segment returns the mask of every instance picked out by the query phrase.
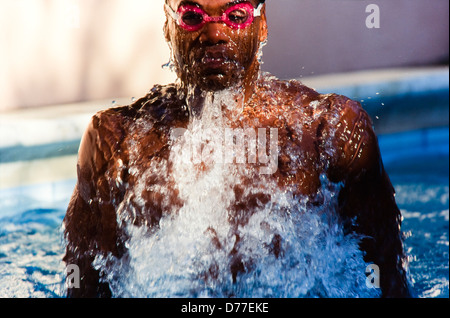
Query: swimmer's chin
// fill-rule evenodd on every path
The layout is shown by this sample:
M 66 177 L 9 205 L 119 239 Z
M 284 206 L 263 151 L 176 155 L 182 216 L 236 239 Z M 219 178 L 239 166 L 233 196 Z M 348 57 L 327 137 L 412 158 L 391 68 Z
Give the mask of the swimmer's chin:
M 219 70 L 210 70 L 203 73 L 201 77 L 198 82 L 200 88 L 211 91 L 220 91 L 232 88 L 240 85 L 241 81 L 239 78 L 227 75 Z

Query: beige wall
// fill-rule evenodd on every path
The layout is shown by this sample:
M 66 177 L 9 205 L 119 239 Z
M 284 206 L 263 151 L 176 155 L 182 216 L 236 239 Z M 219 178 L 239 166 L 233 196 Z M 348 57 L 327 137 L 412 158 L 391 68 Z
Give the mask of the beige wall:
M 119 97 L 142 96 L 155 82 L 168 82 L 174 77 L 170 72 L 161 70 L 161 65 L 168 61 L 168 49 L 162 35 L 162 27 L 164 20 L 162 8 L 163 0 L 0 0 L 0 108 L 22 107 Z
M 357 70 L 378 68 L 421 65 L 443 61 L 448 61 L 449 47 L 449 0 L 443 0 L 268 0 L 269 7 L 270 41 L 265 53 L 266 69 L 275 71 L 279 77 L 287 78 Z M 366 20 L 371 13 L 366 13 L 366 7 L 371 4 L 377 4 L 380 11 L 380 29 L 367 29 Z
M 168 60 L 168 48 L 163 38 L 162 27 L 164 20 L 162 8 L 163 0 L 0 0 L 0 110 L 81 101 L 124 97 L 143 96 L 155 83 L 166 83 L 174 80 L 174 75 L 160 66 Z M 449 0 L 268 0 L 269 42 L 264 51 L 264 69 L 282 78 L 301 77 L 328 73 L 397 66 L 422 65 L 448 59 L 448 41 L 449 25 L 448 20 Z M 366 16 L 365 7 L 371 3 L 379 4 L 381 12 L 381 29 L 368 29 L 365 24 Z

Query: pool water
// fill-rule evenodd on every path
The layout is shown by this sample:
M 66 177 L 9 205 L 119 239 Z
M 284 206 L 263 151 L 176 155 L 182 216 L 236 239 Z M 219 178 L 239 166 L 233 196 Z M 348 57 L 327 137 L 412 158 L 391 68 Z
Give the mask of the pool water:
M 63 182 L 4 190 L 0 190 L 0 297 L 43 298 L 64 297 L 64 265 L 61 260 L 64 254 L 61 224 L 76 180 L 68 180 Z M 449 297 L 449 162 L 448 142 L 446 151 L 434 152 L 428 155 L 416 153 L 408 157 L 386 156 L 385 164 L 397 193 L 396 199 L 404 218 L 402 230 L 405 234 L 405 247 L 410 261 L 409 271 L 416 297 L 433 298 Z M 380 140 L 381 146 L 385 140 Z
M 405 247 L 410 259 L 410 274 L 414 284 L 415 296 L 428 298 L 441 297 L 449 298 L 449 177 L 449 165 L 448 158 L 437 156 L 425 156 L 419 159 L 411 160 L 404 165 L 396 164 L 391 167 L 390 177 L 397 191 L 396 199 L 404 218 L 402 230 L 406 233 Z
M 64 252 L 61 225 L 75 180 L 50 184 L 25 187 L 0 191 L 0 297 L 42 298 L 63 296 L 64 265 L 61 260 Z

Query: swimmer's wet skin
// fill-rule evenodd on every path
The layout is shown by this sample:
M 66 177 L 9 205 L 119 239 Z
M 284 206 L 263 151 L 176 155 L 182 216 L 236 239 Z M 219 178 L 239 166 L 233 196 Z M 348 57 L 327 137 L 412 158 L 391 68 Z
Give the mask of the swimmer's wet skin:
M 95 114 L 83 137 L 79 152 L 78 181 L 64 220 L 67 248 L 64 262 L 79 266 L 81 275 L 80 288 L 68 288 L 68 297 L 400 297 L 410 296 L 404 265 L 405 259 L 400 228 L 401 216 L 395 201 L 394 190 L 384 168 L 371 120 L 359 103 L 335 94 L 322 95 L 297 81 L 283 81 L 259 71 L 258 52 L 267 37 L 265 6 L 258 1 L 239 1 L 243 6 L 227 0 L 201 0 L 185 1 L 167 0 L 165 34 L 171 46 L 174 68 L 179 78 L 175 84 L 154 87 L 149 94 L 130 105 L 106 110 Z M 258 136 L 258 131 L 278 131 L 276 169 L 260 173 L 267 164 L 261 151 L 250 161 L 251 150 L 262 144 L 247 136 Z M 221 132 L 228 130 L 256 132 L 245 136 L 246 162 L 217 160 L 217 148 L 226 153 L 236 151 L 236 145 L 227 144 Z M 373 262 L 380 268 L 380 289 L 366 287 L 365 268 Z M 192 148 L 201 149 L 201 160 L 192 160 Z M 175 138 L 174 130 L 185 132 Z

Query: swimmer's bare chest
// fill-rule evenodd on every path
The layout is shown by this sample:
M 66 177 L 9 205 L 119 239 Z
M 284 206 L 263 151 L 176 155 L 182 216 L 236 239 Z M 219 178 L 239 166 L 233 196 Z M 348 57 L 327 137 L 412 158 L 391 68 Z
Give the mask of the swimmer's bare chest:
M 184 100 L 178 99 L 179 93 L 175 87 L 162 87 L 128 107 L 104 112 L 98 126 L 98 136 L 106 141 L 105 152 L 112 154 L 105 158 L 108 163 L 108 169 L 105 174 L 112 194 L 116 213 L 126 215 L 131 212 L 136 220 L 144 219 L 146 223 L 156 224 L 164 214 L 172 213 L 184 205 L 174 175 L 187 168 L 174 165 L 172 160 L 177 150 L 171 137 L 175 129 L 188 129 L 191 121 Z M 329 152 L 325 147 L 328 138 L 332 125 L 328 125 L 326 114 L 331 108 L 331 102 L 327 96 L 321 95 L 296 83 L 289 85 L 282 83 L 283 87 L 274 95 L 271 90 L 266 91 L 262 89 L 258 94 L 259 98 L 250 102 L 243 110 L 238 119 L 229 121 L 227 126 L 233 129 L 253 129 L 257 135 L 260 129 L 267 133 L 268 144 L 271 131 L 276 131 L 276 167 L 269 173 L 261 174 L 259 158 L 255 162 L 229 163 L 250 172 L 241 175 L 235 186 L 222 190 L 234 192 L 234 202 L 230 203 L 231 209 L 243 211 L 249 210 L 271 200 L 255 191 L 250 195 L 246 195 L 245 189 L 252 185 L 276 184 L 279 190 L 290 191 L 294 195 L 314 196 L 321 185 L 320 178 L 330 165 Z M 201 162 L 192 168 L 202 173 L 208 170 L 208 165 Z M 271 150 L 267 149 L 266 154 Z
M 179 183 L 174 176 L 178 169 L 185 170 L 186 166 L 175 165 L 173 161 L 177 156 L 174 141 L 169 138 L 172 128 L 164 126 L 137 133 L 138 129 L 132 128 L 127 135 L 119 155 L 115 157 L 114 172 L 110 174 L 121 182 L 122 202 L 117 206 L 119 214 L 124 216 L 132 211 L 134 223 L 157 224 L 164 215 L 175 213 L 185 204 L 179 194 Z M 225 185 L 223 191 L 231 191 L 234 199 L 228 207 L 232 213 L 241 215 L 256 209 L 261 209 L 273 199 L 267 193 L 267 189 L 259 191 L 246 191 L 249 187 L 257 185 L 275 185 L 278 189 L 291 192 L 295 195 L 314 195 L 320 185 L 320 176 L 324 171 L 324 167 L 321 161 L 321 151 L 316 134 L 319 123 L 311 123 L 300 131 L 296 128 L 287 126 L 275 117 L 266 116 L 264 122 L 254 127 L 256 136 L 259 129 L 267 134 L 269 141 L 271 129 L 276 129 L 276 167 L 269 173 L 260 173 L 262 164 L 257 160 L 251 163 L 247 162 L 243 163 L 231 162 L 226 164 L 246 173 L 237 176 L 235 186 Z M 197 175 L 207 173 L 214 162 L 198 162 L 190 168 L 196 170 Z M 255 122 L 254 118 L 245 117 L 246 123 Z M 187 127 L 187 123 L 178 123 L 178 127 Z M 265 151 L 270 152 L 269 145 Z M 189 166 L 193 163 L 185 162 Z M 186 174 L 186 178 L 192 178 Z

